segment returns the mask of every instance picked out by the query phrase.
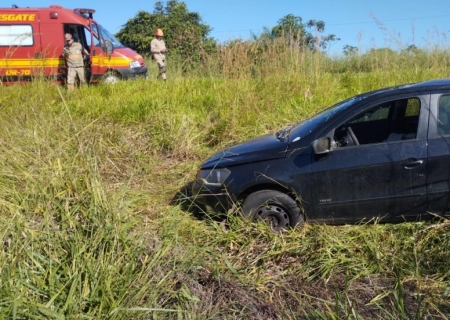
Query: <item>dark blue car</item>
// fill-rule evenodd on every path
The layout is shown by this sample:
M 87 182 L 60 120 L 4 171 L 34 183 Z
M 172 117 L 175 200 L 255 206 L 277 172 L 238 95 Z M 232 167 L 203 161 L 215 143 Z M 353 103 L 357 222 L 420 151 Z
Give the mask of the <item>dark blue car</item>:
M 387 88 L 362 94 L 341 102 L 304 121 L 276 132 L 247 141 L 214 154 L 202 164 L 193 187 L 194 200 L 208 211 L 225 212 L 238 206 L 251 218 L 268 220 L 274 230 L 278 230 L 301 225 L 306 221 L 339 224 L 374 219 L 387 222 L 417 220 L 445 214 L 450 208 L 450 79 L 442 79 Z

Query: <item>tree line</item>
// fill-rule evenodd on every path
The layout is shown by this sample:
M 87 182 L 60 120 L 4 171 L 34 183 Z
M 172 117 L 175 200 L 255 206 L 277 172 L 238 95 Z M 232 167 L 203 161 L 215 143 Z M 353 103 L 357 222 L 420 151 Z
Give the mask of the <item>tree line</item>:
M 165 4 L 160 1 L 156 2 L 152 13 L 144 11 L 139 11 L 134 18 L 129 19 L 123 26 L 116 36 L 123 44 L 144 55 L 149 55 L 149 45 L 154 36 L 154 31 L 158 28 L 163 28 L 165 42 L 171 53 L 179 55 L 184 60 L 200 63 L 205 54 L 213 54 L 220 45 L 214 38 L 210 37 L 211 27 L 203 22 L 199 13 L 189 11 L 185 3 L 177 0 L 169 0 Z M 310 20 L 304 23 L 302 17 L 289 14 L 279 20 L 277 25 L 270 29 L 266 27 L 260 35 L 252 34 L 252 40 L 262 44 L 266 44 L 281 38 L 287 41 L 289 45 L 314 51 L 326 49 L 329 43 L 339 40 L 334 34 L 325 35 L 325 22 L 318 20 Z

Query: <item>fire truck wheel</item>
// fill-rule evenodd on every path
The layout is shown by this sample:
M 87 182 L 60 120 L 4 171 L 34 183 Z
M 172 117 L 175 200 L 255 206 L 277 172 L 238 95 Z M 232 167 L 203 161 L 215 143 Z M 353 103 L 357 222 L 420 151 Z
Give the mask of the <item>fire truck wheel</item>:
M 105 73 L 103 80 L 104 83 L 115 83 L 119 81 L 120 80 L 119 76 L 116 72 L 112 71 L 107 71 L 109 72 Z

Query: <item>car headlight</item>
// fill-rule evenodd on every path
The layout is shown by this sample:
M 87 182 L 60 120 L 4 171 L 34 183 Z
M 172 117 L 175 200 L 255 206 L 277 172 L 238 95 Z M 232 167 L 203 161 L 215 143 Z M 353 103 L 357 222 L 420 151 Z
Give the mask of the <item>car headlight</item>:
M 133 61 L 131 62 L 130 63 L 130 68 L 137 68 L 141 66 L 140 62 L 138 61 Z
M 223 184 L 230 174 L 231 172 L 227 169 L 223 168 L 225 169 L 220 169 L 200 170 L 198 173 L 196 178 L 197 182 L 201 184 L 215 186 L 219 186 L 223 185 Z

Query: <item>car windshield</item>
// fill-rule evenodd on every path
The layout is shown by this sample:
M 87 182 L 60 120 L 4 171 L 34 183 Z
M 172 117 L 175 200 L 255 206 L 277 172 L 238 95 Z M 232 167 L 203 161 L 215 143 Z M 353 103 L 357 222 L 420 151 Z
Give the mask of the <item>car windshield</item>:
M 116 48 L 124 48 L 125 46 L 113 35 L 107 30 L 100 25 L 99 26 L 102 36 L 105 41 L 108 40 L 112 43 L 113 47 Z
M 363 97 L 356 96 L 338 103 L 320 112 L 311 118 L 305 120 L 290 128 L 289 136 L 291 141 L 297 141 L 302 138 L 306 136 L 319 126 L 320 126 L 328 121 L 333 118 L 336 113 L 340 113 L 344 111 L 355 103 L 361 100 Z

